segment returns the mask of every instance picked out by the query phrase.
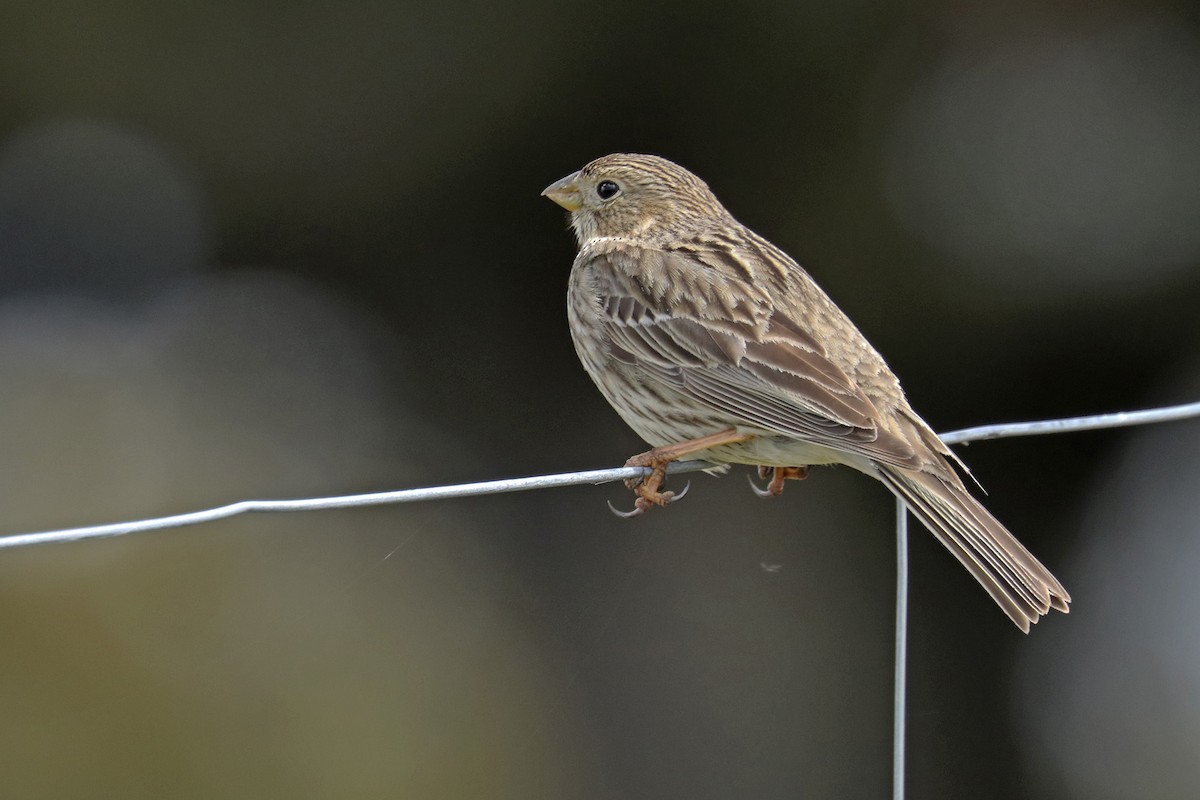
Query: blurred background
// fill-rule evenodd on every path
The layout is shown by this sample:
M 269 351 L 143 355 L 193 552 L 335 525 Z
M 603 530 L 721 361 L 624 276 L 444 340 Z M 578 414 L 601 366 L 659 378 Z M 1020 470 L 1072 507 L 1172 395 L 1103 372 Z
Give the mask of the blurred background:
M 497 3 L 10 2 L 0 17 L 0 534 L 138 518 L 257 498 L 336 494 L 613 466 L 643 448 L 592 387 L 569 344 L 563 294 L 574 247 L 562 213 L 539 190 L 598 155 L 625 150 L 663 154 L 702 175 L 736 216 L 798 258 L 889 359 L 917 408 L 937 429 L 1148 407 L 1200 398 L 1200 18 L 1192 5 L 1168 2 L 796 3 Z M 821 470 L 769 503 L 755 499 L 738 469 L 721 479 L 698 476 L 685 503 L 631 522 L 614 519 L 604 504 L 631 502 L 615 485 L 366 510 L 254 517 L 124 539 L 16 550 L 0 555 L 0 765 L 5 797 L 880 798 L 890 786 L 893 567 L 892 498 L 878 485 L 846 470 Z M 987 504 L 1070 588 L 1075 606 L 1023 637 L 934 539 L 914 526 L 908 765 L 911 797 L 1184 798 L 1200 793 L 1200 588 L 1200 422 L 975 445 L 960 452 L 989 493 Z

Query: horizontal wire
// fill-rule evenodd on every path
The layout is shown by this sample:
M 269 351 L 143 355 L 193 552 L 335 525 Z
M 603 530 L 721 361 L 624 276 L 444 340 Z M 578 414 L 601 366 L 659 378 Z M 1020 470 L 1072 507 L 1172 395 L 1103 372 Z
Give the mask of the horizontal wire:
M 963 429 L 940 435 L 941 439 L 948 444 L 954 444 L 1003 438 L 1070 432 L 1109 428 L 1127 427 L 1200 417 L 1200 402 L 1191 403 L 1148 410 L 1105 414 L 1032 422 L 996 424 Z
M 341 496 L 284 500 L 245 500 L 214 508 L 149 519 L 0 537 L 0 549 L 41 544 L 110 537 L 167 528 L 180 527 L 214 521 L 250 512 L 293 512 L 371 506 L 516 492 L 584 484 L 598 484 L 646 476 L 651 469 L 642 467 L 620 467 L 558 474 Z M 707 461 L 688 461 L 668 464 L 667 474 L 675 474 L 725 468 Z
M 0 549 L 119 536 L 134 533 L 199 524 L 253 512 L 306 511 L 403 503 L 534 490 L 586 484 L 599 484 L 643 476 L 650 470 L 640 467 L 622 467 L 548 475 L 343 496 L 286 500 L 245 500 L 210 509 L 156 518 L 0 537 Z M 998 424 L 960 430 L 941 435 L 943 440 L 951 444 L 1015 436 L 1025 436 L 1156 423 L 1200 416 L 1200 402 L 1149 410 L 1034 422 Z M 713 463 L 701 461 L 671 463 L 666 471 L 671 475 L 717 468 Z

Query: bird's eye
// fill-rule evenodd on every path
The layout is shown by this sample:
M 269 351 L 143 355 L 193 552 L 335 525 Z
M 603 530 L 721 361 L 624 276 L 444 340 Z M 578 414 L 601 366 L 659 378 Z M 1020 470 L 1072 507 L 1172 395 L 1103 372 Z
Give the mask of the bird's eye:
M 608 200 L 619 194 L 620 187 L 612 181 L 604 180 L 599 183 L 596 188 L 596 192 L 601 200 Z

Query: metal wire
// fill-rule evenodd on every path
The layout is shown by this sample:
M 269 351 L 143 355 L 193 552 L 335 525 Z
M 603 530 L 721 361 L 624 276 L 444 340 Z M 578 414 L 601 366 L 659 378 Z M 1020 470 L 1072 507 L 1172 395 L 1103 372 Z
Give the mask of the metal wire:
M 442 486 L 332 497 L 283 500 L 245 500 L 214 508 L 163 517 L 34 533 L 18 534 L 0 537 L 0 549 L 119 536 L 167 528 L 181 527 L 214 521 L 250 512 L 281 512 L 308 511 L 403 503 L 525 491 L 583 484 L 600 484 L 647 475 L 650 469 L 641 467 L 615 468 Z M 675 474 L 722 468 L 704 460 L 668 464 L 667 474 Z
M 1023 423 L 996 424 L 959 430 L 939 435 L 947 445 L 1021 436 L 1031 436 L 1158 423 L 1200 417 L 1200 402 L 1154 409 Z M 893 800 L 903 800 L 905 795 L 906 707 L 908 564 L 907 510 L 903 500 L 896 498 L 897 590 L 895 636 L 893 746 Z
M 538 476 L 345 496 L 284 500 L 244 500 L 215 508 L 156 518 L 0 537 L 0 549 L 119 536 L 141 532 L 199 524 L 253 512 L 305 511 L 403 503 L 505 493 L 586 484 L 598 484 L 631 478 L 646 474 L 646 468 L 623 467 Z M 943 440 L 952 444 L 1015 436 L 1025 436 L 1113 427 L 1120 427 L 1200 417 L 1200 402 L 1150 410 L 1035 422 L 999 424 L 960 430 L 941 435 Z M 711 469 L 715 466 L 702 460 L 669 464 L 668 473 L 675 474 Z
M 1041 435 L 1108 428 L 1127 427 L 1200 417 L 1200 402 L 1140 411 L 1125 412 L 1022 423 L 997 424 L 958 430 L 939 436 L 948 444 L 953 444 L 1013 437 Z
M 895 499 L 897 523 L 896 532 L 897 555 L 896 608 L 895 635 L 893 745 L 893 800 L 904 800 L 906 733 L 907 618 L 908 614 L 908 560 L 907 509 L 902 499 Z

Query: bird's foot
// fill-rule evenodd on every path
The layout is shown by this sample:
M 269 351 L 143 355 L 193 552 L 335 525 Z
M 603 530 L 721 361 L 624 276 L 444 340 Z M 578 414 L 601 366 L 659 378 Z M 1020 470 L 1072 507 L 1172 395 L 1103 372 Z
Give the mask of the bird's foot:
M 768 466 L 759 466 L 757 470 L 759 478 L 764 480 L 770 477 L 770 481 L 765 489 L 757 487 L 751 477 L 747 476 L 752 489 L 756 495 L 762 498 L 776 497 L 782 493 L 785 480 L 802 480 L 807 477 L 809 466 L 772 467 Z
M 626 512 L 619 511 L 609 502 L 610 510 L 619 517 L 627 518 L 641 515 L 655 506 L 664 506 L 682 499 L 690 488 L 690 482 L 685 486 L 684 490 L 678 493 L 661 490 L 666 478 L 666 467 L 671 459 L 664 460 L 664 454 L 657 449 L 630 458 L 624 466 L 651 467 L 650 473 L 640 478 L 627 479 L 624 484 L 637 495 L 633 510 Z
M 620 511 L 609 500 L 608 505 L 613 514 L 622 518 L 629 518 L 641 515 L 654 506 L 664 506 L 676 502 L 684 497 L 690 489 L 690 480 L 680 492 L 649 490 L 642 485 L 635 486 L 634 491 L 638 496 L 631 511 Z
M 717 446 L 745 441 L 753 437 L 748 434 L 739 434 L 734 428 L 714 434 L 652 449 L 629 458 L 624 466 L 651 468 L 650 473 L 642 477 L 627 479 L 624 484 L 637 495 L 634 509 L 627 512 L 619 511 L 609 503 L 610 509 L 620 517 L 639 516 L 655 506 L 664 506 L 682 499 L 690 487 L 690 483 L 680 492 L 660 491 L 666 479 L 666 467 L 671 462 L 692 454 Z

